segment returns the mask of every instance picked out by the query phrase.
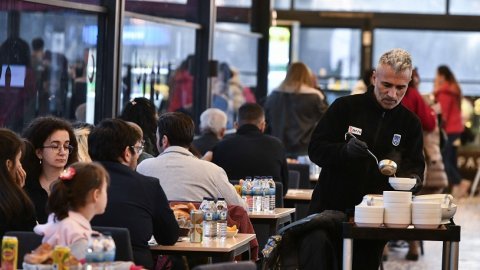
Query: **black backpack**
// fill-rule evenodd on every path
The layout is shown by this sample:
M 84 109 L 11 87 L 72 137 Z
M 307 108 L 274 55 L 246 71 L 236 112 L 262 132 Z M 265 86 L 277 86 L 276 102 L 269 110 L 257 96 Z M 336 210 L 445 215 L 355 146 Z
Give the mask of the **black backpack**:
M 264 257 L 262 269 L 299 269 L 299 252 L 301 250 L 301 243 L 304 237 L 314 230 L 325 230 L 332 243 L 334 242 L 333 253 L 339 255 L 335 258 L 321 258 L 327 260 L 334 260 L 331 265 L 337 265 L 339 270 L 341 267 L 342 222 L 346 220 L 346 216 L 343 212 L 331 210 L 326 210 L 321 213 L 313 214 L 286 226 L 279 230 L 277 235 L 272 236 L 268 239 L 267 243 L 262 251 Z

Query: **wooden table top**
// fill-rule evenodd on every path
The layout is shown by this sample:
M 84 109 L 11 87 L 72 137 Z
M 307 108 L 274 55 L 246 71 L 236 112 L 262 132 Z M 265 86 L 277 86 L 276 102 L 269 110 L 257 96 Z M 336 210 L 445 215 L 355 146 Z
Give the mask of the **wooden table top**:
M 294 208 L 275 208 L 274 212 L 272 213 L 264 212 L 250 213 L 248 214 L 251 219 L 279 219 L 289 215 L 295 212 L 296 209 Z
M 306 200 L 310 201 L 312 197 L 313 191 L 313 189 L 288 189 L 288 190 L 285 196 L 284 195 L 284 199 L 291 200 Z
M 184 240 L 180 242 L 176 242 L 175 245 L 170 246 L 158 245 L 150 246 L 150 250 L 169 251 L 189 251 L 212 252 L 220 252 L 218 253 L 226 252 L 230 252 L 246 244 L 250 241 L 256 238 L 256 234 L 248 234 L 238 233 L 235 237 L 227 238 L 223 241 L 219 239 L 208 241 L 204 241 L 200 243 L 191 243 L 188 238 L 184 238 Z

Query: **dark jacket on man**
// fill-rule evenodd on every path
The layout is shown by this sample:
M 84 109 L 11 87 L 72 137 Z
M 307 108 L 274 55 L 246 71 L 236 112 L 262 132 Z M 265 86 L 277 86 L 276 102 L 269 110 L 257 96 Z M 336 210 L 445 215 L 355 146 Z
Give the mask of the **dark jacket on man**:
M 231 180 L 243 179 L 247 176 L 272 176 L 275 181 L 282 182 L 285 194 L 288 187 L 288 170 L 285 155 L 285 151 L 283 146 L 279 139 L 269 135 L 263 134 L 258 127 L 252 124 L 244 124 L 237 130 L 236 134 L 226 137 L 215 146 L 213 150 L 213 162 L 224 169 Z
M 179 228 L 175 218 L 173 212 L 170 208 L 165 194 L 159 183 L 158 179 L 145 176 L 134 171 L 128 167 L 122 164 L 114 162 L 101 162 L 110 175 L 111 182 L 108 188 L 108 201 L 105 213 L 97 216 L 91 222 L 93 226 L 101 226 L 124 227 L 128 229 L 130 233 L 135 264 L 143 266 L 148 269 L 152 269 L 154 266 L 151 253 L 147 242 L 154 236 L 158 244 L 171 245 L 177 241 L 179 234 Z

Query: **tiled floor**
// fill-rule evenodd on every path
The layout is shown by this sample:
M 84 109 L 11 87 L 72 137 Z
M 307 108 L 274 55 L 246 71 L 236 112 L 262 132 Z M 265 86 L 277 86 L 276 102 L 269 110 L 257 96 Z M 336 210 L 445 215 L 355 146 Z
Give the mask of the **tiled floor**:
M 454 218 L 456 224 L 461 225 L 461 236 L 459 256 L 459 270 L 480 270 L 480 196 L 472 199 L 464 199 L 457 202 L 458 208 Z M 405 256 L 407 252 L 408 248 L 395 248 L 390 250 L 388 260 L 384 264 L 384 270 L 400 270 L 441 269 L 442 242 L 425 241 L 424 246 L 425 254 L 419 258 L 419 260 L 415 262 L 405 260 Z

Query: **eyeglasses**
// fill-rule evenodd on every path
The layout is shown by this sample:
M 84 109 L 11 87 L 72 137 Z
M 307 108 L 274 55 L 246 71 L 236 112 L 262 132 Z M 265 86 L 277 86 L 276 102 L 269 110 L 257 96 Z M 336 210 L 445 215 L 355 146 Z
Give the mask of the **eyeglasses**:
M 70 154 L 73 150 L 75 148 L 71 145 L 61 145 L 54 144 L 47 146 L 43 146 L 43 148 L 48 148 L 52 149 L 52 151 L 56 150 L 57 152 L 58 153 L 59 153 L 63 150 L 69 153 Z
M 136 151 L 138 155 L 142 154 L 145 147 L 144 144 L 144 139 L 143 141 L 142 139 L 141 144 L 140 146 L 134 146 L 136 145 L 130 146 L 130 147 L 134 149 L 136 150 L 134 151 Z

